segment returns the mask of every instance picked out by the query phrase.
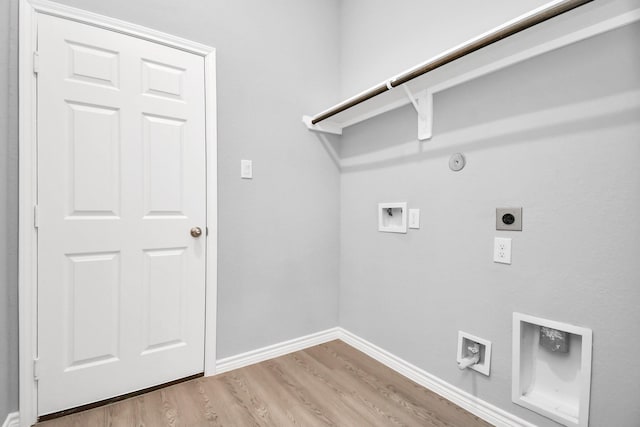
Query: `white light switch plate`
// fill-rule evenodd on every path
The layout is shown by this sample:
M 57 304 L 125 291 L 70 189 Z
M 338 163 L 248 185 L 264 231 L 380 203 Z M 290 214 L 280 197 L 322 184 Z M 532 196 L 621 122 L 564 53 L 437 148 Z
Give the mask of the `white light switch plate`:
M 252 161 L 250 160 L 241 160 L 241 178 L 246 179 L 252 179 Z
M 494 262 L 499 263 L 507 264 L 511 264 L 511 248 L 512 238 L 500 238 L 496 237 L 494 240 Z
M 409 216 L 409 222 L 408 227 L 412 229 L 419 229 L 420 227 L 420 210 L 418 209 L 410 209 L 408 210 Z

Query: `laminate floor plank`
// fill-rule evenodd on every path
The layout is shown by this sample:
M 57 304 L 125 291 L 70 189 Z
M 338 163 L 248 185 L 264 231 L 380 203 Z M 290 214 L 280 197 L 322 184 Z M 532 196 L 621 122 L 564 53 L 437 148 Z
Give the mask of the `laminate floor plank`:
M 304 406 L 299 401 L 295 395 L 288 390 L 288 385 L 282 384 L 274 381 L 272 361 L 251 366 L 252 369 L 247 370 L 247 374 L 258 394 L 262 396 L 266 401 L 274 401 L 283 403 L 276 405 L 270 405 L 269 411 L 271 412 L 275 424 L 268 425 L 309 425 L 309 417 Z
M 175 413 L 175 426 L 206 426 L 210 424 L 205 415 L 205 407 L 197 386 L 196 382 L 192 380 L 169 387 L 166 393 L 166 397 Z
M 380 421 L 372 414 L 361 412 L 361 404 L 343 387 L 335 380 L 335 373 L 327 370 L 322 371 L 323 367 L 319 366 L 317 362 L 305 363 L 313 361 L 302 351 L 282 357 L 279 361 L 287 371 L 295 372 L 298 382 L 304 384 L 310 396 L 322 406 L 322 410 L 333 423 L 328 425 L 376 425 Z
M 340 419 L 344 420 L 342 425 L 356 425 L 360 424 L 369 425 L 408 426 L 416 424 L 407 414 L 401 413 L 386 402 L 369 393 L 362 393 L 363 389 L 356 387 L 353 380 L 346 375 L 337 375 L 337 370 L 327 368 L 321 361 L 305 351 L 301 351 L 291 355 L 299 366 L 309 375 L 316 377 L 327 389 L 327 393 L 339 396 L 342 401 L 349 411 L 340 412 Z M 349 424 L 345 418 L 347 414 L 352 416 Z
M 354 377 L 351 372 L 347 372 L 340 370 L 335 370 L 334 381 L 339 384 L 350 393 L 360 407 L 367 410 L 361 410 L 361 413 L 367 413 L 376 416 L 376 422 L 371 425 L 408 426 L 425 425 L 420 420 L 396 402 L 388 398 L 387 393 L 379 393 L 377 389 L 372 388 L 362 387 L 358 378 Z
M 393 382 L 382 381 L 375 376 L 370 375 L 366 370 L 354 363 L 347 357 L 332 350 L 324 352 L 322 348 L 315 348 L 309 351 L 318 350 L 320 351 L 313 354 L 320 360 L 326 360 L 327 357 L 335 359 L 338 363 L 336 370 L 341 373 L 343 378 L 348 378 L 348 381 L 355 386 L 356 390 L 360 393 L 375 397 L 378 401 L 383 400 L 400 408 L 405 411 L 413 404 L 396 392 Z M 383 373 L 378 371 L 376 374 Z
M 370 406 L 372 410 L 382 411 L 388 418 L 387 423 L 402 421 L 402 425 L 417 426 L 448 427 L 450 424 L 439 419 L 436 414 L 421 406 L 419 402 L 399 387 L 398 378 L 403 382 L 410 381 L 400 376 L 382 365 L 370 367 L 376 370 L 376 374 L 385 372 L 389 378 L 382 380 L 375 375 L 370 375 L 369 371 L 353 363 L 349 358 L 332 351 L 328 354 L 316 353 L 317 357 L 332 357 L 342 362 L 338 370 L 343 378 L 347 378 L 350 384 L 355 386 L 356 393 L 362 397 L 364 404 Z
M 325 351 L 330 353 L 339 363 L 343 363 L 342 370 L 353 374 L 354 378 L 374 389 L 392 401 L 406 408 L 406 410 L 416 415 L 425 425 L 444 426 L 451 426 L 468 425 L 470 416 L 475 418 L 475 423 L 470 425 L 488 426 L 489 424 L 471 414 L 439 395 L 400 375 L 370 357 L 361 357 L 362 353 L 342 341 L 335 341 L 329 346 L 323 345 L 314 347 L 307 351 Z
M 214 425 L 218 426 L 231 425 L 230 420 L 235 420 L 238 425 L 259 427 L 260 425 L 254 418 L 248 406 L 242 400 L 237 398 L 237 394 L 233 392 L 233 380 L 229 378 L 234 373 L 228 373 L 215 377 L 216 381 L 203 381 L 203 386 L 208 397 L 211 412 L 216 414 Z
M 284 357 L 270 361 L 266 364 L 270 374 L 275 382 L 284 386 L 286 392 L 293 403 L 301 408 L 305 417 L 302 423 L 306 425 L 329 426 L 337 426 L 339 421 L 331 414 L 329 408 L 330 402 L 330 398 L 320 399 L 309 391 L 308 385 L 299 379 L 299 372 L 292 371 L 286 361 Z
M 157 390 L 131 399 L 133 402 L 136 409 L 139 419 L 137 419 L 136 427 L 148 427 L 170 425 L 165 417 L 162 394 Z M 107 407 L 113 407 L 116 411 L 122 402 L 116 403 Z
M 198 378 L 105 406 L 39 423 L 38 427 L 253 427 L 325 426 L 354 427 L 376 426 L 385 427 L 486 427 L 491 425 L 447 400 L 397 373 L 341 341 L 334 341 L 212 377 Z

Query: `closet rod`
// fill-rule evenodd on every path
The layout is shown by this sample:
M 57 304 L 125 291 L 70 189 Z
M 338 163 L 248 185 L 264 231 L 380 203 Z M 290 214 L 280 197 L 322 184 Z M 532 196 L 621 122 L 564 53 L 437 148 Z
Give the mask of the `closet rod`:
M 337 105 L 311 119 L 311 124 L 316 124 L 333 116 L 368 100 L 391 89 L 454 61 L 503 39 L 585 4 L 594 0 L 563 0 L 532 15 L 527 15 L 520 20 L 504 27 L 500 27 L 495 31 L 463 45 L 456 49 L 442 55 L 423 65 L 419 66 L 368 90 L 360 95 Z

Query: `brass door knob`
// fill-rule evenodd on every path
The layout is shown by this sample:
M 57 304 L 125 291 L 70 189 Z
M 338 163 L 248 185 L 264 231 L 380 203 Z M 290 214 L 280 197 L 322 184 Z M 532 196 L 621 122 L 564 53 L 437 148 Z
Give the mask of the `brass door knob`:
M 201 236 L 202 234 L 202 229 L 199 227 L 193 227 L 192 229 L 191 227 L 190 233 L 192 237 L 197 238 Z

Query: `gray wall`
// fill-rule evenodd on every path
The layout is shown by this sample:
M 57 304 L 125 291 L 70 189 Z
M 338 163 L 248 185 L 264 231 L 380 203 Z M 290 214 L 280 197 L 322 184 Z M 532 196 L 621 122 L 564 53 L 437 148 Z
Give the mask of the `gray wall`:
M 337 303 L 339 236 L 339 171 L 324 147 L 301 123 L 301 114 L 320 110 L 338 99 L 338 1 L 293 0 L 187 1 L 161 0 L 68 0 L 63 3 L 146 26 L 210 45 L 217 49 L 219 194 L 218 357 L 224 357 L 337 326 Z M 16 138 L 7 139 L 7 118 L 16 116 L 15 104 L 8 108 L 6 96 L 0 96 L 0 172 L 11 177 L 0 180 L 0 266 L 2 285 L 0 289 L 0 423 L 8 412 L 17 410 L 17 332 L 16 225 L 17 219 Z M 15 27 L 9 32 L 5 22 L 0 22 L 0 95 L 17 89 L 15 78 L 7 85 L 7 69 L 15 76 L 15 63 L 9 68 L 5 65 L 9 47 L 16 48 L 6 38 L 18 36 Z M 240 179 L 240 159 L 253 159 L 254 179 L 250 181 Z M 7 21 L 9 4 L 4 0 L 0 4 L 0 20 Z
M 494 0 L 486 1 L 466 0 L 448 1 L 426 0 L 396 0 L 391 4 L 386 0 L 343 0 L 341 4 L 340 16 L 341 24 L 340 68 L 342 97 L 349 97 L 443 52 L 548 2 L 548 0 Z
M 340 316 L 341 326 L 458 387 L 540 426 L 558 425 L 511 402 L 511 328 L 513 311 L 593 328 L 594 340 L 590 426 L 637 427 L 640 411 L 637 401 L 640 378 L 634 359 L 640 352 L 637 328 L 640 323 L 640 270 L 637 263 L 640 258 L 640 171 L 635 165 L 640 156 L 640 50 L 640 24 L 634 24 L 438 93 L 434 100 L 434 139 L 421 144 L 416 141 L 416 114 L 409 106 L 349 128 L 343 135 L 340 154 L 344 167 L 341 182 L 341 255 Z M 458 329 L 494 342 L 490 377 L 458 369 L 455 360 Z M 401 235 L 377 232 L 376 203 L 407 200 L 410 208 L 421 208 L 421 228 Z M 495 207 L 524 206 L 524 228 L 522 232 L 495 231 Z M 492 257 L 494 236 L 513 237 L 513 265 L 494 264 Z M 463 151 L 468 163 L 464 170 L 455 174 L 447 168 L 450 154 Z
M 17 99 L 17 71 L 15 66 L 17 59 L 16 29 L 17 25 L 17 2 L 13 0 L 2 0 L 0 4 L 0 422 L 4 422 L 5 414 L 17 410 L 18 402 L 18 379 L 17 362 L 18 358 L 17 275 Z

